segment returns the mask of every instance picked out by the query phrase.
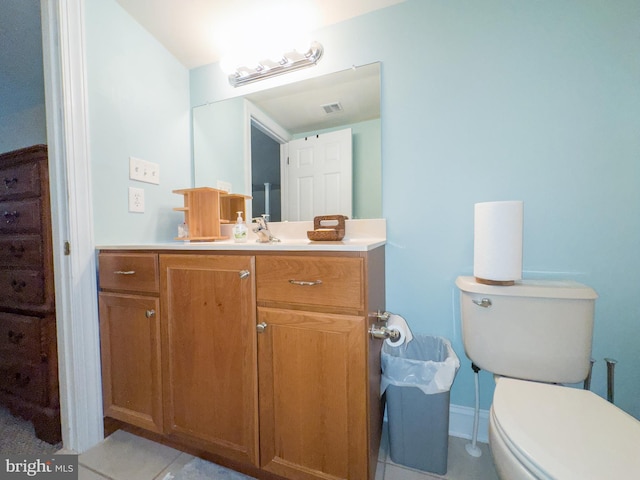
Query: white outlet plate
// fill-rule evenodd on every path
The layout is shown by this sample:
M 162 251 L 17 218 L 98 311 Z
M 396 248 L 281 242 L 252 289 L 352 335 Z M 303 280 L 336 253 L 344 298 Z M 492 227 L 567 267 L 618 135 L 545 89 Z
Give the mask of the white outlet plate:
M 144 189 L 141 188 L 129 187 L 128 192 L 128 196 L 129 212 L 144 213 L 145 206 L 144 195 Z
M 159 185 L 159 165 L 156 163 L 144 160 L 134 157 L 129 157 L 129 179 Z

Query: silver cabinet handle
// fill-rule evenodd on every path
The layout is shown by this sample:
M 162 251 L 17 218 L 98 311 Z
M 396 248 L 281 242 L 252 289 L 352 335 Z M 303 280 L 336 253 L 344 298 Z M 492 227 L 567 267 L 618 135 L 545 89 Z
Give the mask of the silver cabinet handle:
M 114 271 L 113 273 L 117 275 L 134 275 L 136 272 L 132 270 L 128 271 Z
M 490 307 L 492 304 L 491 300 L 490 299 L 485 297 L 480 300 L 472 300 L 474 304 L 475 304 L 481 307 L 486 308 Z
M 240 279 L 244 279 L 249 277 L 250 275 L 250 271 L 248 270 L 241 270 L 239 273 Z
M 150 318 L 154 317 L 156 313 L 155 310 L 151 309 L 152 310 L 146 310 L 145 314 L 146 318 Z
M 256 325 L 257 332 L 260 333 L 264 333 L 267 327 L 267 323 L 264 322 L 260 322 L 262 323 Z
M 322 284 L 322 280 L 308 281 L 303 281 L 292 279 L 290 279 L 289 282 L 291 284 L 301 286 L 314 286 Z

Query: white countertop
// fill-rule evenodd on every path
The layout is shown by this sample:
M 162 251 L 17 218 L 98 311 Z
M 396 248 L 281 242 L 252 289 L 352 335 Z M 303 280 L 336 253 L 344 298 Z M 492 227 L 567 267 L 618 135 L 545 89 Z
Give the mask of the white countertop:
M 332 241 L 320 242 L 307 240 L 306 232 L 313 229 L 313 222 L 274 222 L 269 224 L 271 232 L 282 241 L 270 243 L 256 243 L 256 234 L 249 230 L 249 237 L 246 243 L 235 243 L 232 239 L 206 242 L 175 241 L 144 244 L 131 244 L 97 245 L 96 250 L 152 250 L 237 251 L 329 251 L 335 252 L 346 251 L 369 251 L 386 244 L 386 221 L 382 219 L 371 220 L 346 220 L 345 225 L 345 236 L 342 241 Z M 223 235 L 231 234 L 232 225 L 224 225 Z

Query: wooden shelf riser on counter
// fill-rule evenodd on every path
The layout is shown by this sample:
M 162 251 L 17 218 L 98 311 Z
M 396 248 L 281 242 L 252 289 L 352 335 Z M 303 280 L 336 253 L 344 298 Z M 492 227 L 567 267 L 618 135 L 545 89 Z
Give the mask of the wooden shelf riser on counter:
M 229 193 L 209 187 L 174 190 L 173 193 L 184 195 L 184 207 L 174 207 L 174 211 L 184 212 L 185 222 L 188 226 L 189 232 L 189 237 L 176 238 L 176 240 L 203 241 L 212 241 L 228 239 L 228 237 L 221 235 L 221 225 L 231 223 L 236 219 L 236 212 L 241 211 L 244 219 L 246 220 L 246 200 L 251 198 L 250 196 Z

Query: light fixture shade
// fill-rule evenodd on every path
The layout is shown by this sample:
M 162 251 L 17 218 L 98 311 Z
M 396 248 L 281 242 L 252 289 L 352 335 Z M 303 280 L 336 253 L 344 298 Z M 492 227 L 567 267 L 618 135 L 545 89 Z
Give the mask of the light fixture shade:
M 234 73 L 230 74 L 228 78 L 231 86 L 238 87 L 250 83 L 304 68 L 315 65 L 319 61 L 323 54 L 323 48 L 320 43 L 313 41 L 306 52 L 299 52 L 295 50 L 283 54 L 281 60 L 268 59 L 262 60 L 254 67 L 242 66 L 238 66 Z

